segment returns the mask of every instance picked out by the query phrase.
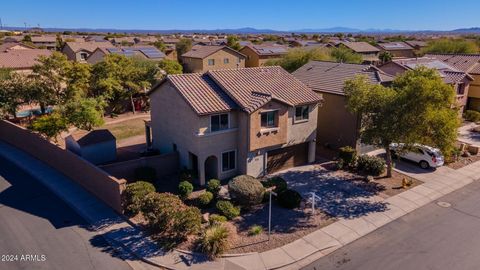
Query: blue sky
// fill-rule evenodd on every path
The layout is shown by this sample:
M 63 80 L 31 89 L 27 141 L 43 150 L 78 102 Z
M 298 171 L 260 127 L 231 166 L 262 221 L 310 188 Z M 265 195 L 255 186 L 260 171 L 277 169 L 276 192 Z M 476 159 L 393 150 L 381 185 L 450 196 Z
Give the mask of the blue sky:
M 378 29 L 423 30 L 448 30 L 458 28 L 480 26 L 480 0 L 458 0 L 454 1 L 440 0 L 327 0 L 242 0 L 238 1 L 218 0 L 171 0 L 167 1 L 159 0 L 138 0 L 134 1 L 116 0 L 82 0 L 17 0 L 1 2 L 0 17 L 5 26 L 33 26 L 73 28 L 102 28 L 159 30 L 170 29 L 212 29 L 250 27 L 280 30 L 293 30 L 307 28 L 327 28 L 339 26 L 363 29 L 374 28 Z

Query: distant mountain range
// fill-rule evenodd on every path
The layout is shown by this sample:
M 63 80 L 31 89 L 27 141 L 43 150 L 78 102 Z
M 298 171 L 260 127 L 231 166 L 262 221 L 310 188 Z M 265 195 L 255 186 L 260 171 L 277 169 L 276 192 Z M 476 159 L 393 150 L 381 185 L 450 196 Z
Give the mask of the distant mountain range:
M 268 29 L 259 29 L 248 27 L 233 29 L 189 29 L 152 30 L 126 29 L 109 29 L 101 28 L 103 29 L 87 28 L 41 28 L 45 31 L 50 32 L 77 31 L 75 32 L 120 33 L 141 33 L 145 34 L 149 33 L 154 34 L 189 33 L 203 33 L 210 34 L 214 33 L 235 34 L 276 34 L 299 33 L 384 33 L 382 34 L 391 33 L 476 33 L 480 33 L 480 27 L 464 28 L 443 31 L 435 30 L 407 30 L 385 29 L 360 29 L 344 27 L 320 28 L 309 28 L 285 31 Z M 24 30 L 24 27 L 5 27 L 2 29 L 11 30 Z

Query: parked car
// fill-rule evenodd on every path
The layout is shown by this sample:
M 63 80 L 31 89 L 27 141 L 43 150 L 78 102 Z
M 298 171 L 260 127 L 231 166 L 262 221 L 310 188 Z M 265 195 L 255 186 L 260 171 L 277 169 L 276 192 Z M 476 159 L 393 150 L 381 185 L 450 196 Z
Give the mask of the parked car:
M 442 166 L 444 163 L 444 157 L 439 149 L 424 145 L 416 144 L 411 147 L 407 149 L 402 149 L 406 146 L 401 143 L 394 143 L 390 145 L 392 157 L 399 157 L 418 163 L 422 169 L 434 168 Z

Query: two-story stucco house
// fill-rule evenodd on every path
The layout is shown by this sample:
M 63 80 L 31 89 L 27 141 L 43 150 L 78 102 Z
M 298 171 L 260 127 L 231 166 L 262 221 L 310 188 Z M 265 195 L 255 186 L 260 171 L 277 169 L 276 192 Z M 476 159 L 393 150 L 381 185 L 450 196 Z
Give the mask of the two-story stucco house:
M 237 51 L 226 46 L 206 45 L 194 45 L 191 50 L 181 55 L 181 59 L 185 72 L 191 73 L 196 72 L 204 72 L 209 70 L 220 69 L 241 68 L 245 67 L 245 55 Z
M 178 151 L 181 165 L 197 172 L 199 183 L 203 185 L 205 181 L 212 178 L 225 179 L 240 174 L 247 174 L 256 177 L 282 169 L 315 161 L 315 141 L 317 129 L 318 106 L 322 98 L 301 82 L 280 67 L 263 67 L 217 70 L 211 70 L 202 74 L 198 73 L 167 76 L 163 81 L 154 86 L 149 93 L 151 101 L 151 145 L 163 153 Z

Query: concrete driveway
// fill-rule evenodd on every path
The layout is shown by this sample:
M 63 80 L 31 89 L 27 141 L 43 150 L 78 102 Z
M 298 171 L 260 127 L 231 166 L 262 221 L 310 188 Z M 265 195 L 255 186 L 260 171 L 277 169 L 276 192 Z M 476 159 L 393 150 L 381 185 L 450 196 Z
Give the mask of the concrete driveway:
M 122 256 L 115 251 L 100 237 L 88 230 L 88 224 L 60 199 L 13 164 L 0 157 L 0 255 L 10 255 L 11 261 L 0 260 L 0 269 L 4 270 L 15 269 L 66 269 L 72 270 L 79 269 L 113 269 L 126 270 L 132 269 L 126 262 L 122 260 Z M 24 255 L 37 255 L 30 260 L 20 257 Z

